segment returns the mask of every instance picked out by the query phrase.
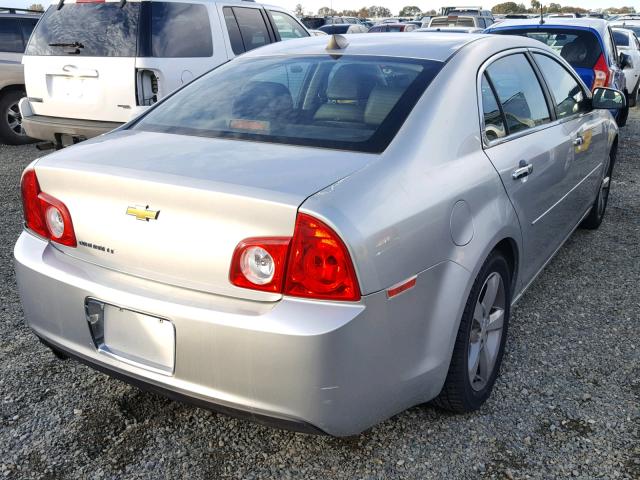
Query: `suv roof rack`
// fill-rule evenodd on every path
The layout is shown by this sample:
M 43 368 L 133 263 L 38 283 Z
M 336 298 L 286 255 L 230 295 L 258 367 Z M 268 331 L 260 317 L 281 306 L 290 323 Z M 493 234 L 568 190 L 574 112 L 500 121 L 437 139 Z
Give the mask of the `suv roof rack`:
M 16 14 L 17 12 L 34 13 L 40 14 L 44 13 L 44 12 L 40 10 L 26 9 L 10 7 L 0 7 L 0 13 L 5 13 Z

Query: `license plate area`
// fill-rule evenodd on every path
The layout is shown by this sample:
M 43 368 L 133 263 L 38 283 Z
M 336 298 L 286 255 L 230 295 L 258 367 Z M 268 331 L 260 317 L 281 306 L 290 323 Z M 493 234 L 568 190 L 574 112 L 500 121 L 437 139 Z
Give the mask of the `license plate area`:
M 150 315 L 109 304 L 93 298 L 87 298 L 85 302 L 85 310 L 88 324 L 95 345 L 99 353 L 142 368 L 167 375 L 173 374 L 175 363 L 175 329 L 173 324 L 167 319 Z

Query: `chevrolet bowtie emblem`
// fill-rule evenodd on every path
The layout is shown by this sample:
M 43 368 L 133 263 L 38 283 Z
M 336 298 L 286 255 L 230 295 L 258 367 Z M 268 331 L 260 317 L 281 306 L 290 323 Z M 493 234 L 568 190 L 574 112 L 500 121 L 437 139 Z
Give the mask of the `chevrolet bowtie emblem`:
M 129 206 L 126 211 L 127 215 L 135 216 L 137 220 L 145 221 L 154 220 L 158 218 L 160 211 L 149 210 L 149 205 L 145 206 L 137 206 L 133 207 Z

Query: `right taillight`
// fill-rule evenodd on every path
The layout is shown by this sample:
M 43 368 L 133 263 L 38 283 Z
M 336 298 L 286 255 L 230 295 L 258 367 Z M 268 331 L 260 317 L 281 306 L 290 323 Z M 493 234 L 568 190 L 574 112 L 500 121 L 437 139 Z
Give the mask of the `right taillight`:
M 21 188 L 25 226 L 36 234 L 60 244 L 76 248 L 77 243 L 70 213 L 67 208 L 61 201 L 50 195 L 41 191 L 39 183 L 34 169 L 29 167 L 23 174 L 21 182 Z
M 346 245 L 331 228 L 319 220 L 307 214 L 298 213 L 293 237 L 263 237 L 246 239 L 239 243 L 235 250 L 230 270 L 230 280 L 232 284 L 245 288 L 281 293 L 292 296 L 326 300 L 358 301 L 361 296 L 354 267 Z
M 606 87 L 608 86 L 611 74 L 609 67 L 603 54 L 601 54 L 598 59 L 593 69 L 594 75 L 594 79 L 592 87 L 592 90 L 599 87 Z
M 359 300 L 360 294 L 356 274 L 347 247 L 331 228 L 319 220 L 309 215 L 301 213 L 297 216 L 294 234 L 290 247 L 284 291 L 288 295 L 319 299 L 342 300 Z

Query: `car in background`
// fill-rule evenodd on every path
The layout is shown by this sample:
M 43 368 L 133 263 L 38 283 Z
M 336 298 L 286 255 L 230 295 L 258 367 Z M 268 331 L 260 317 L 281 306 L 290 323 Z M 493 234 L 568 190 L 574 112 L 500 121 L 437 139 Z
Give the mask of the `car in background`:
M 60 357 L 71 356 L 105 373 L 178 399 L 289 428 L 349 437 L 412 406 L 430 401 L 454 413 L 477 411 L 489 397 L 501 367 L 512 306 L 578 226 L 597 229 L 605 215 L 618 141 L 618 128 L 607 108 L 624 105 L 623 93 L 598 87 L 592 94 L 566 62 L 546 46 L 529 38 L 460 34 L 389 34 L 381 42 L 359 34 L 344 42 L 321 37 L 283 42 L 248 52 L 196 79 L 118 131 L 42 158 L 27 166 L 21 181 L 25 227 L 14 248 L 16 278 L 28 327 Z M 85 406 L 117 402 L 117 398 L 92 398 L 83 396 Z M 507 378 L 530 373 L 515 363 Z M 43 368 L 52 368 L 49 359 L 39 358 Z M 536 375 L 558 375 L 542 367 Z
M 323 31 L 319 30 L 308 30 L 311 35 L 314 36 L 320 36 L 327 35 L 327 33 Z
M 443 15 L 433 17 L 429 23 L 429 27 L 447 26 L 452 27 L 458 26 L 478 28 L 484 29 L 495 23 L 495 19 L 490 10 L 483 10 L 479 7 L 448 7 L 442 9 Z
M 416 29 L 415 32 L 432 32 L 453 33 L 475 33 L 479 34 L 485 31 L 482 29 L 470 27 L 434 27 L 432 28 L 424 28 Z
M 429 23 L 432 17 L 430 16 L 423 16 L 420 20 L 421 28 L 425 28 L 429 26 Z
M 622 28 L 627 29 L 633 31 L 640 39 L 640 18 L 639 20 L 635 20 L 613 21 L 609 23 L 612 28 Z
M 546 16 L 548 17 L 545 18 L 580 18 L 584 16 L 578 13 L 553 13 Z
M 467 27 L 484 29 L 495 23 L 493 16 L 470 15 L 453 11 L 447 16 L 441 16 L 433 17 L 429 23 L 429 27 Z
M 300 20 L 306 28 L 312 30 L 316 30 L 325 25 L 340 24 L 348 23 L 341 17 L 335 16 L 308 16 L 300 18 Z
M 626 77 L 626 83 L 629 94 L 629 98 L 637 102 L 638 92 L 640 85 L 640 42 L 636 34 L 631 30 L 623 28 L 613 28 L 614 41 L 619 51 L 628 54 L 630 58 L 628 62 L 628 67 L 623 70 Z
M 351 24 L 347 23 L 343 24 L 324 25 L 317 30 L 329 35 L 338 34 L 348 34 L 367 33 L 369 29 L 365 26 L 360 24 Z
M 24 129 L 30 137 L 48 141 L 47 146 L 56 148 L 90 138 L 118 127 L 192 79 L 240 54 L 270 43 L 309 36 L 307 29 L 291 14 L 282 8 L 245 1 L 138 1 L 106 2 L 98 0 L 58 1 L 47 10 L 34 30 L 23 58 L 27 98 L 20 101 Z
M 22 118 L 18 107 L 20 99 L 26 96 L 22 58 L 29 38 L 42 12 L 32 10 L 9 8 L 0 8 L 0 143 L 12 145 L 19 145 L 35 141 L 26 135 L 22 123 Z
M 526 20 L 506 20 L 487 29 L 484 33 L 526 36 L 538 40 L 547 45 L 569 62 L 589 88 L 606 87 L 622 91 L 629 97 L 626 107 L 615 112 L 618 125 L 624 126 L 627 120 L 630 106 L 635 105 L 635 99 L 630 95 L 623 70 L 629 66 L 625 63 L 628 55 L 618 53 L 613 37 L 612 29 L 606 21 L 594 18 L 563 18 L 547 19 L 541 24 L 539 18 Z
M 381 24 L 375 25 L 368 30 L 369 33 L 400 32 L 410 32 L 415 30 L 419 27 L 412 23 L 385 23 Z

